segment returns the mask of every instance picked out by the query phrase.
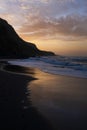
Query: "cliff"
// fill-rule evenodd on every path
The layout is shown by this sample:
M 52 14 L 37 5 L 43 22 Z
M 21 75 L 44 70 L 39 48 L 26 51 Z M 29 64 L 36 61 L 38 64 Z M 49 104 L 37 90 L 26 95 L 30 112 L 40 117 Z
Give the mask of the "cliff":
M 37 48 L 35 44 L 27 42 L 20 38 L 16 32 L 15 31 L 13 27 L 9 24 L 8 24 L 6 20 L 0 18 L 0 58 L 25 58 L 37 56 L 41 56 L 54 55 L 54 53 L 52 52 L 42 51 Z

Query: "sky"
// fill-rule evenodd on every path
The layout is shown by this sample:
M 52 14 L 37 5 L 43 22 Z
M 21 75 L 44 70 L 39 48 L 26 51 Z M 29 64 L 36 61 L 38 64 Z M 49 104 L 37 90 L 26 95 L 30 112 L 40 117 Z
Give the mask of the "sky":
M 15 29 L 19 36 L 23 38 L 24 40 L 29 41 L 36 44 L 37 45 L 39 49 L 46 50 L 54 51 L 55 53 L 60 55 L 77 56 L 87 56 L 87 0 L 0 0 L 0 17 L 7 20 Z

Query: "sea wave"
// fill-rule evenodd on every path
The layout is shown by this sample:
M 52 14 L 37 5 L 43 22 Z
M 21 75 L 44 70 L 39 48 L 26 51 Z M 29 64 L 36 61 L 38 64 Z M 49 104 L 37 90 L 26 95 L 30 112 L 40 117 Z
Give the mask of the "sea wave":
M 11 64 L 23 66 L 28 67 L 35 67 L 40 69 L 45 72 L 58 75 L 58 74 L 63 75 L 78 77 L 87 78 L 87 57 L 73 57 L 57 56 L 47 56 L 49 57 L 45 56 L 47 57 L 33 57 L 28 59 L 16 60 L 9 60 L 8 62 Z

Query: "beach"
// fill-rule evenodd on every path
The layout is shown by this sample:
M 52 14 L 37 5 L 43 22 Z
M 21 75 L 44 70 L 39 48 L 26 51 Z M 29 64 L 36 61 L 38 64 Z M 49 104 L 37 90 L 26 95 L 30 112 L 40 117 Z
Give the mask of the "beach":
M 38 111 L 37 109 L 32 106 L 32 104 L 30 95 L 31 91 L 27 91 L 27 84 L 28 84 L 32 81 L 36 79 L 31 76 L 27 75 L 26 75 L 10 72 L 3 71 L 1 70 L 0 73 L 0 129 L 2 130 L 6 129 L 17 130 L 35 130 L 33 129 L 43 130 L 48 129 L 48 130 L 52 129 L 52 127 L 49 122 L 49 121 L 44 118 Z M 4 64 L 4 68 L 6 64 L 7 63 L 3 64 L 5 63 L 1 64 L 3 63 L 0 64 L 1 69 Z M 13 67 L 16 69 L 17 69 L 17 67 Z M 11 66 L 10 67 L 11 69 Z
M 31 97 L 32 95 L 32 100 L 33 104 L 37 107 L 42 114 L 46 116 L 46 118 L 50 119 L 50 121 L 54 126 L 56 130 L 87 130 L 87 79 L 83 78 L 69 77 L 68 76 L 54 75 L 42 72 L 38 70 L 36 70 L 36 78 L 37 76 L 38 80 L 33 81 L 30 86 L 32 92 Z
M 56 75 L 45 73 L 39 70 L 40 69 L 32 68 L 28 67 L 28 68 L 15 65 L 11 65 L 7 64 L 7 65 L 3 67 L 4 71 L 0 71 L 0 79 L 1 77 L 0 86 L 0 94 L 1 100 L 0 98 L 1 104 L 0 110 L 1 120 L 1 128 L 22 129 L 26 130 L 27 129 L 33 130 L 34 129 L 49 130 L 53 129 L 58 130 L 78 130 L 76 129 L 83 130 L 87 130 L 87 79 L 85 78 L 79 78 L 66 76 Z

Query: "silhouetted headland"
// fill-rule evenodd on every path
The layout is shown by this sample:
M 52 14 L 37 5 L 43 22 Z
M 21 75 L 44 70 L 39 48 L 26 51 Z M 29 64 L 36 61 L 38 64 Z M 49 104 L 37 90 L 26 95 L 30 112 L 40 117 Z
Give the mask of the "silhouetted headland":
M 12 26 L 9 24 L 8 23 L 6 20 L 0 18 L 0 58 L 25 58 L 37 56 L 43 56 L 52 55 L 56 55 L 52 52 L 42 51 L 37 48 L 35 44 L 28 42 L 25 41 L 21 38 L 20 38 Z

